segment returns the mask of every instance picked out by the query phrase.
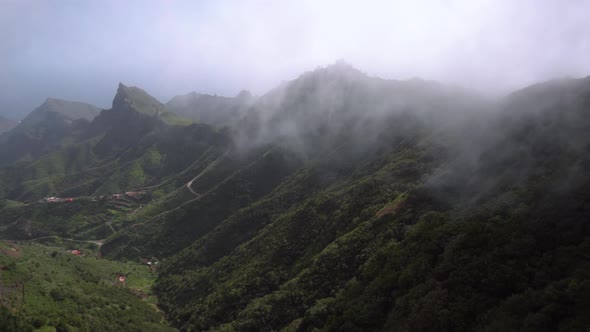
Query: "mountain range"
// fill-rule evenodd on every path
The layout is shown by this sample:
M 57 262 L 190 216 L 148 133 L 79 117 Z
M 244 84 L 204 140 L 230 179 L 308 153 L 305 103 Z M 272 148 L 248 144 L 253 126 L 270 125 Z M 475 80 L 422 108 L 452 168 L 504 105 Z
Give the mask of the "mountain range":
M 141 89 L 120 84 L 110 109 L 102 110 L 88 104 L 49 99 L 12 129 L 0 135 L 0 238 L 56 246 L 77 241 L 87 244 L 105 264 L 124 262 L 149 262 L 155 274 L 151 291 L 166 319 L 144 329 L 162 330 L 165 324 L 181 330 L 267 331 L 364 330 L 422 331 L 585 330 L 590 326 L 590 260 L 590 172 L 590 78 L 555 80 L 529 86 L 500 99 L 485 98 L 472 91 L 425 80 L 385 80 L 367 75 L 347 64 L 339 63 L 305 73 L 257 98 L 246 91 L 232 98 L 191 93 L 161 103 Z M 97 315 L 90 310 L 40 324 L 87 328 L 83 315 Z M 38 318 L 31 306 L 23 321 L 33 326 Z M 128 302 L 131 312 L 146 310 L 140 303 Z M 46 197 L 70 198 L 68 202 L 48 203 Z M 14 311 L 5 313 L 7 322 L 16 321 Z M 113 318 L 114 324 L 125 329 L 123 319 Z

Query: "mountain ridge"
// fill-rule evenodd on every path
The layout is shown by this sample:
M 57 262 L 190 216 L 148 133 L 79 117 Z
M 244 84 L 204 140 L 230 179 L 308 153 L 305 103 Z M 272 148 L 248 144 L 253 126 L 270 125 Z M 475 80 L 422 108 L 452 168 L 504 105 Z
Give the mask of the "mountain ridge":
M 234 97 L 224 97 L 215 95 L 201 94 L 194 91 L 184 95 L 178 95 L 173 97 L 166 103 L 166 107 L 172 112 L 182 117 L 190 119 L 197 122 L 206 123 L 217 127 L 232 126 L 238 123 L 239 119 L 256 100 L 248 91 L 243 90 Z
M 112 104 L 112 108 L 129 108 L 141 113 L 143 113 L 151 116 L 158 115 L 163 112 L 163 104 L 143 90 L 137 87 L 127 86 L 122 83 L 119 83 L 117 91 Z
M 20 160 L 34 159 L 65 146 L 70 138 L 79 136 L 90 121 L 100 113 L 100 109 L 92 105 L 80 102 L 75 102 L 52 98 L 47 98 L 45 102 L 30 113 L 13 128 L 0 136 L 0 165 L 5 165 Z
M 26 116 L 20 123 L 28 124 L 28 122 L 33 122 L 40 121 L 35 119 L 45 113 L 56 113 L 71 121 L 82 119 L 90 121 L 101 112 L 99 108 L 90 104 L 75 101 L 71 101 L 55 98 L 48 97 L 42 104 Z
M 153 289 L 170 324 L 180 330 L 378 330 L 433 331 L 582 329 L 587 326 L 588 264 L 583 258 L 590 245 L 590 178 L 588 174 L 590 145 L 589 94 L 584 79 L 540 86 L 545 99 L 539 99 L 537 86 L 493 102 L 465 91 L 432 82 L 381 80 L 341 64 L 304 74 L 255 99 L 234 125 L 224 128 L 202 123 L 175 125 L 162 120 L 168 106 L 162 109 L 141 89 L 120 85 L 111 109 L 105 110 L 85 127 L 86 139 L 55 151 L 31 163 L 0 168 L 0 195 L 26 204 L 7 203 L 0 214 L 0 234 L 25 241 L 41 236 L 98 242 L 97 252 L 104 260 L 159 261 Z M 46 203 L 34 201 L 50 193 L 74 199 L 69 203 Z M 216 99 L 212 110 L 226 108 Z

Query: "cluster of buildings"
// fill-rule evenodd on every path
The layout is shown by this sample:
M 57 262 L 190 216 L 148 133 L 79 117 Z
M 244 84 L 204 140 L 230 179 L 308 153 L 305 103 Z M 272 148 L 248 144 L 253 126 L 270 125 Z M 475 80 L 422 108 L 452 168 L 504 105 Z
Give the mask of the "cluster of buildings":
M 69 198 L 51 197 L 46 197 L 48 198 L 44 198 L 43 201 L 49 203 L 54 203 L 73 202 L 74 200 L 73 198 Z
M 69 253 L 73 255 L 80 256 L 84 256 L 84 255 L 81 250 L 77 249 L 72 249 L 74 250 L 68 250 Z
M 93 196 L 91 200 L 97 201 L 95 200 L 112 199 L 121 199 L 125 197 L 134 198 L 139 197 L 147 193 L 144 191 L 131 191 L 123 193 L 116 193 L 111 195 Z M 53 197 L 48 197 L 44 198 L 39 202 L 52 203 L 64 203 L 73 202 L 76 198 L 69 198 Z

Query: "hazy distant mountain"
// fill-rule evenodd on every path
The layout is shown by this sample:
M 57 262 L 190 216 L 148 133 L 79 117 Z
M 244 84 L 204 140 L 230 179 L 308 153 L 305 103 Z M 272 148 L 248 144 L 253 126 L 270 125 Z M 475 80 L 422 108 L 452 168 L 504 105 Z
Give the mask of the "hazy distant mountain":
M 89 195 L 93 193 L 108 193 L 156 183 L 164 177 L 173 175 L 189 166 L 195 158 L 216 144 L 230 144 L 227 134 L 217 132 L 209 126 L 192 124 L 167 111 L 165 106 L 141 89 L 120 84 L 110 109 L 103 110 L 91 121 L 80 119 L 72 121 L 68 114 L 75 114 L 75 108 L 61 109 L 57 112 L 49 111 L 46 103 L 33 112 L 21 125 L 6 136 L 0 145 L 0 157 L 18 156 L 21 162 L 0 169 L 0 197 L 23 200 L 33 200 L 50 195 Z M 56 103 L 52 101 L 49 106 L 53 107 Z
M 249 107 L 254 103 L 255 99 L 248 91 L 242 91 L 235 97 L 231 98 L 229 97 L 215 96 L 193 92 L 185 95 L 174 96 L 166 105 L 169 110 L 182 117 L 190 119 L 200 123 L 204 123 L 218 127 L 234 125 L 244 114 Z
M 100 113 L 100 109 L 92 105 L 85 103 L 51 98 L 47 98 L 43 104 L 29 114 L 22 122 L 22 124 L 33 125 L 43 121 L 46 117 L 50 116 L 54 113 L 60 116 L 67 121 L 74 121 L 80 119 L 90 121 Z
M 340 63 L 306 73 L 255 99 L 247 95 L 229 98 L 192 94 L 176 97 L 165 106 L 142 90 L 119 85 L 112 107 L 90 120 L 73 120 L 69 127 L 63 115 L 41 120 L 34 128 L 43 128 L 43 138 L 57 130 L 64 145 L 54 145 L 41 156 L 0 168 L 0 197 L 11 199 L 0 208 L 0 235 L 24 240 L 48 236 L 101 243 L 97 249 L 103 259 L 159 263 L 153 290 L 170 324 L 182 330 L 289 331 L 446 331 L 583 330 L 590 326 L 587 252 L 590 247 L 590 78 L 547 82 L 528 87 L 499 100 L 486 100 L 469 91 L 425 80 L 385 80 L 369 76 L 348 65 Z M 71 203 L 55 204 L 34 203 L 49 194 L 75 198 Z M 190 113 L 198 123 L 186 123 L 171 111 L 183 117 Z M 22 321 L 35 323 L 32 305 Z M 75 300 L 79 294 L 68 294 L 68 301 L 86 303 L 90 300 Z M 135 303 L 124 311 L 139 312 Z M 87 283 L 92 290 L 103 283 Z
M 259 98 L 247 113 L 235 129 L 239 144 L 274 142 L 282 142 L 301 152 L 312 154 L 347 139 L 359 147 L 378 139 L 378 134 L 390 132 L 391 122 L 396 118 L 404 115 L 429 124 L 437 123 L 441 126 L 453 121 L 464 113 L 476 109 L 486 110 L 492 105 L 471 91 L 451 87 L 435 82 L 415 79 L 409 80 L 385 80 L 367 75 L 345 63 L 337 63 L 330 66 L 305 73 L 296 79 L 285 83 Z
M 1 134 L 15 127 L 18 123 L 19 122 L 15 121 L 0 116 L 0 134 Z
M 0 136 L 0 164 L 6 164 L 23 158 L 28 159 L 33 159 L 61 147 L 74 137 L 82 132 L 84 128 L 93 118 L 99 114 L 100 109 L 92 105 L 84 103 L 48 98 L 45 102 L 29 114 L 12 130 Z

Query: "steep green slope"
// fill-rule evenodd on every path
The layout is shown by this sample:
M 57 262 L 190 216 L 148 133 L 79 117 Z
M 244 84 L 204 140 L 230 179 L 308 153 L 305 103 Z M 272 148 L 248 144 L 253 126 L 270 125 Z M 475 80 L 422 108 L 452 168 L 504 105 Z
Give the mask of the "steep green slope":
M 51 194 L 77 196 L 75 201 L 61 204 L 1 202 L 0 235 L 22 239 L 50 236 L 49 241 L 98 244 L 97 252 L 107 260 L 161 260 L 154 291 L 170 323 L 183 330 L 352 330 L 446 331 L 547 330 L 578 331 L 590 326 L 586 313 L 590 310 L 589 223 L 590 167 L 590 78 L 545 82 L 516 92 L 497 103 L 484 100 L 467 91 L 421 80 L 391 81 L 370 77 L 343 63 L 304 74 L 255 100 L 233 128 L 217 130 L 206 124 L 173 125 L 163 120 L 168 109 L 140 89 L 120 86 L 112 106 L 86 125 L 78 143 L 55 150 L 34 161 L 0 169 L 3 197 L 25 201 Z M 91 197 L 134 189 L 142 192 L 139 198 L 132 195 Z
M 205 169 L 189 182 L 192 189 L 188 190 L 188 183 L 183 189 L 182 197 L 179 201 L 177 191 L 149 211 L 149 217 L 145 214 L 139 217 L 141 221 L 137 226 L 110 239 L 101 249 L 104 254 L 119 257 L 136 257 L 136 255 L 154 255 L 158 257 L 170 255 L 190 244 L 191 242 L 210 231 L 223 220 L 239 209 L 253 203 L 271 191 L 287 176 L 294 171 L 297 161 L 279 151 L 270 150 L 262 154 L 256 153 L 237 159 L 228 159 L 227 154 L 212 162 L 213 166 Z
M 164 106 L 157 100 L 141 89 L 136 87 L 129 87 L 119 82 L 117 93 L 113 101 L 113 105 L 120 108 L 132 109 L 138 112 L 151 116 L 157 115 L 164 112 Z
M 99 260 L 94 257 L 81 257 L 71 254 L 62 247 L 54 247 L 35 244 L 16 244 L 0 241 L 0 274 L 2 278 L 2 303 L 4 312 L 0 324 L 3 331 L 25 331 L 42 328 L 53 330 L 90 330 L 113 331 L 117 330 L 134 331 L 174 331 L 164 324 L 163 318 L 148 301 L 153 275 L 147 266 L 138 264 Z M 125 282 L 120 282 L 116 279 L 122 274 L 126 277 Z
M 434 126 L 417 140 L 403 140 L 402 148 L 384 151 L 362 160 L 357 171 L 340 175 L 340 180 L 317 191 L 311 186 L 302 200 L 287 201 L 288 192 L 297 197 L 310 169 L 297 173 L 262 200 L 234 214 L 180 253 L 167 260 L 158 280 L 157 289 L 162 305 L 173 324 L 184 329 L 218 330 L 373 330 L 377 329 L 420 331 L 445 330 L 579 330 L 587 327 L 590 289 L 587 284 L 590 267 L 583 257 L 589 248 L 588 206 L 590 178 L 585 170 L 590 164 L 587 114 L 590 104 L 590 84 L 585 80 L 570 82 L 575 89 L 566 89 L 570 98 L 562 98 L 562 92 L 552 88 L 541 92 L 547 100 L 536 106 L 529 90 L 525 90 L 507 99 L 502 112 L 492 116 L 485 114 L 460 124 Z M 453 135 L 459 129 L 476 134 L 465 143 L 465 135 Z M 519 101 L 523 94 L 529 101 L 525 110 Z M 384 127 L 394 129 L 393 121 Z
M 163 305 L 173 314 L 171 318 L 177 323 L 192 324 L 198 329 L 208 329 L 233 316 L 238 308 L 244 307 L 252 300 L 275 289 L 295 276 L 308 265 L 325 246 L 377 214 L 388 201 L 393 201 L 413 186 L 420 173 L 413 170 L 427 166 L 412 162 L 409 158 L 421 153 L 412 149 L 405 149 L 400 146 L 403 150 L 383 169 L 377 172 L 381 177 L 363 177 L 344 184 L 334 186 L 332 190 L 317 193 L 318 183 L 312 183 L 309 187 L 298 182 L 307 178 L 305 173 L 322 171 L 312 169 L 298 175 L 268 200 L 260 203 L 248 211 L 241 211 L 198 242 L 169 261 L 161 276 L 159 287 Z M 304 201 L 291 200 L 291 205 L 282 207 L 281 203 L 290 195 L 297 195 L 291 186 L 299 187 L 303 192 Z M 409 171 L 415 175 L 407 178 L 398 176 Z M 175 283 L 181 279 L 186 288 Z M 388 195 L 381 195 L 380 190 L 387 190 Z M 192 288 L 197 296 L 189 292 L 188 288 Z
M 140 89 L 120 85 L 118 92 L 114 99 L 112 109 L 103 111 L 92 122 L 83 124 L 84 129 L 77 132 L 68 131 L 62 140 L 71 141 L 66 147 L 56 146 L 44 155 L 31 162 L 22 162 L 6 166 L 0 169 L 1 197 L 26 201 L 35 200 L 47 196 L 78 196 L 119 192 L 157 184 L 167 177 L 174 176 L 183 170 L 200 157 L 202 153 L 213 146 L 223 146 L 228 144 L 229 140 L 226 134 L 204 125 L 170 125 L 160 115 L 167 114 L 163 105 Z M 46 118 L 39 125 L 51 126 Z M 168 120 L 177 118 L 165 116 Z M 50 130 L 57 130 L 54 126 Z
M 130 244 L 142 254 L 169 255 L 181 249 L 216 227 L 235 212 L 267 196 L 308 160 L 318 159 L 319 164 L 324 157 L 329 156 L 324 165 L 326 178 L 337 177 L 355 168 L 370 162 L 367 158 L 376 158 L 400 141 L 426 134 L 426 125 L 434 121 L 419 114 L 411 114 L 387 95 L 388 88 L 399 93 L 408 87 L 402 83 L 383 88 L 378 80 L 368 78 L 354 69 L 337 67 L 320 70 L 311 76 L 305 75 L 292 82 L 285 88 L 288 95 L 283 101 L 276 100 L 276 92 L 261 98 L 260 104 L 256 104 L 240 126 L 233 128 L 234 148 L 228 150 L 222 162 L 213 164 L 191 185 L 198 191 L 193 200 L 185 201 L 187 190 L 178 191 L 162 203 L 163 207 L 156 207 L 148 211 L 161 211 L 146 217 L 150 226 L 123 233 L 106 243 L 103 249 L 105 254 L 114 255 L 121 250 L 126 253 L 136 251 L 122 250 Z M 343 101 L 336 99 L 327 102 L 321 98 L 326 93 L 347 88 L 357 95 L 378 95 L 385 100 L 376 102 L 385 109 L 379 112 L 365 114 L 359 103 L 342 106 Z M 446 96 L 436 89 L 426 89 L 423 94 L 432 98 L 446 100 L 445 107 L 435 107 L 433 111 L 444 111 L 450 116 L 465 111 L 465 106 L 449 111 L 448 106 L 456 95 Z M 329 118 L 317 108 L 321 107 L 334 110 Z M 270 130 L 257 132 L 253 131 L 256 126 L 268 126 Z M 280 130 L 288 123 L 296 123 L 292 130 Z M 262 118 L 268 123 L 258 122 L 254 127 L 247 124 Z M 325 80 L 330 81 L 329 90 L 322 89 Z M 340 70 L 351 77 L 342 81 Z M 375 89 L 364 84 L 365 80 L 377 85 Z M 418 106 L 408 99 L 408 105 Z M 183 204 L 175 207 L 171 202 Z
M 187 125 L 191 123 L 191 117 L 187 117 L 182 113 L 174 112 L 177 110 L 165 106 L 156 99 L 143 90 L 137 87 L 129 87 L 119 82 L 118 90 L 112 105 L 117 105 L 118 108 L 129 109 L 145 114 L 145 115 L 157 117 L 167 124 L 174 125 Z

